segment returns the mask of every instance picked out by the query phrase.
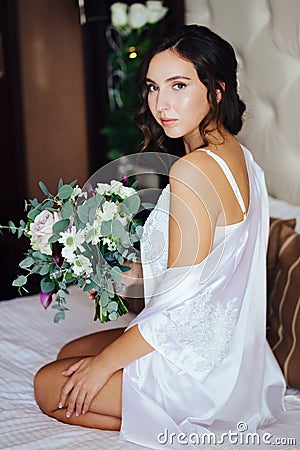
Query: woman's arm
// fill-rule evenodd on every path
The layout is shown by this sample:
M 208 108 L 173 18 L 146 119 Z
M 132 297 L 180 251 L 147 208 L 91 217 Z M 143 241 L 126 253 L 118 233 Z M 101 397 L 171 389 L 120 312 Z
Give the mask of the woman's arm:
M 59 401 L 58 408 L 67 407 L 67 417 L 70 417 L 75 410 L 77 416 L 87 412 L 93 399 L 113 374 L 135 360 L 153 351 L 153 347 L 148 344 L 139 331 L 138 326 L 136 325 L 127 331 L 115 341 L 107 347 L 97 356 L 82 359 L 65 371 L 63 375 L 69 378 L 62 390 Z
M 211 249 L 216 221 L 222 207 L 220 200 L 214 187 L 207 174 L 210 170 L 207 166 L 207 161 L 210 165 L 210 160 L 198 154 L 196 155 L 190 154 L 178 160 L 172 167 L 170 173 L 170 203 L 168 267 L 183 266 L 191 266 L 199 263 L 207 257 Z

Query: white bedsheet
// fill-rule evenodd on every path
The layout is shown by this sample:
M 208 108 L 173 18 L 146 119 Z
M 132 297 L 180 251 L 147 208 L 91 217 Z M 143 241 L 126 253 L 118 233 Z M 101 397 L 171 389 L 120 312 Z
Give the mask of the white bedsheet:
M 58 324 L 53 323 L 54 310 L 44 311 L 39 302 L 38 296 L 24 297 L 0 303 L 0 315 L 1 319 L 0 340 L 0 449 L 50 449 L 54 450 L 69 449 L 108 449 L 112 450 L 141 448 L 118 439 L 118 433 L 71 426 L 61 423 L 43 414 L 35 403 L 32 384 L 34 375 L 41 366 L 55 358 L 58 350 L 64 343 L 77 337 L 109 327 L 125 326 L 134 316 L 129 314 L 110 324 L 102 324 L 93 321 L 93 302 L 89 300 L 88 296 L 73 288 L 67 300 L 71 310 L 66 313 L 66 319 Z

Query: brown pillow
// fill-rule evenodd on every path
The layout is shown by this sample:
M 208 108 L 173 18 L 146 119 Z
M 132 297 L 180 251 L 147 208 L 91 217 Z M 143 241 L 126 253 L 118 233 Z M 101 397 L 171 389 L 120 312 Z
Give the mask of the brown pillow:
M 282 370 L 285 377 L 287 386 L 300 389 L 300 234 L 294 231 L 296 223 L 295 219 L 284 220 L 275 218 L 270 218 L 270 228 L 267 258 L 267 299 L 268 303 L 267 318 L 267 338 L 277 360 Z

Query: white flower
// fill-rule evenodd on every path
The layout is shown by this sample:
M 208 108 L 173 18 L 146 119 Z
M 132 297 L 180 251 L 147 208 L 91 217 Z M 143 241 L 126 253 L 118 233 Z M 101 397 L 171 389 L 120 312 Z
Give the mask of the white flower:
M 101 219 L 104 221 L 108 221 L 113 219 L 117 213 L 118 212 L 118 208 L 116 204 L 112 202 L 107 201 L 106 200 L 102 206 L 102 209 L 99 208 L 97 211 L 97 219 Z
M 84 274 L 88 276 L 88 275 L 92 273 L 92 267 L 91 263 L 88 258 L 82 255 L 79 255 L 73 260 L 72 265 L 72 270 L 75 276 L 83 275 Z
M 113 194 L 118 195 L 123 199 L 124 199 L 136 193 L 135 189 L 128 187 L 124 186 L 121 182 L 116 180 L 112 180 L 111 182 L 111 186 L 109 192 L 109 193 Z
M 52 251 L 51 246 L 48 241 L 50 237 L 54 234 L 52 228 L 54 224 L 60 219 L 58 213 L 53 213 L 47 210 L 45 210 L 38 214 L 33 223 L 30 224 L 30 229 L 28 233 L 31 237 L 31 246 L 33 250 L 36 250 L 44 254 L 51 255 Z
M 76 186 L 77 187 L 73 188 L 73 192 L 71 196 L 71 201 L 73 201 L 74 202 L 76 198 L 80 196 L 82 193 L 82 189 L 78 186 L 80 185 L 76 185 Z
M 154 24 L 155 23 L 161 20 L 167 14 L 168 8 L 163 6 L 163 2 L 161 1 L 152 0 L 150 1 L 146 1 L 146 4 L 148 12 L 148 23 Z
M 72 253 L 76 251 L 78 249 L 82 251 L 84 250 L 84 249 L 81 244 L 83 243 L 85 239 L 84 234 L 84 230 L 81 230 L 77 231 L 75 226 L 73 226 L 65 232 L 61 232 L 59 242 L 63 244 L 64 248 L 62 250 L 62 256 L 66 258 L 68 260 L 72 259 Z
M 123 199 L 124 199 L 133 195 L 136 193 L 135 189 L 128 187 L 122 185 L 119 190 L 118 195 Z
M 77 256 L 74 252 L 70 247 L 63 247 L 62 252 L 62 256 L 67 262 L 72 263 Z
M 88 243 L 90 242 L 94 245 L 98 244 L 100 240 L 101 236 L 101 224 L 103 222 L 99 219 L 95 219 L 92 225 L 89 224 L 89 222 L 86 226 L 85 231 L 86 242 Z
M 127 23 L 127 11 L 128 5 L 125 3 L 121 2 L 117 2 L 113 4 L 112 4 L 110 8 L 112 14 L 111 19 L 112 25 L 117 28 L 119 27 L 123 27 L 128 24 Z
M 111 183 L 109 190 L 109 193 L 118 195 L 120 189 L 123 185 L 120 181 L 114 180 L 112 180 Z
M 116 242 L 115 242 L 108 238 L 103 238 L 102 241 L 104 245 L 106 244 L 108 248 L 108 250 L 113 251 L 115 251 L 117 249 L 117 245 Z
M 96 189 L 95 187 L 95 192 L 99 194 L 100 195 L 102 195 L 107 192 L 111 192 L 110 191 L 111 186 L 109 184 L 105 183 L 98 183 Z
M 146 6 L 140 3 L 133 3 L 129 8 L 128 18 L 128 22 L 129 26 L 133 29 L 137 29 L 143 27 L 148 21 L 148 11 Z

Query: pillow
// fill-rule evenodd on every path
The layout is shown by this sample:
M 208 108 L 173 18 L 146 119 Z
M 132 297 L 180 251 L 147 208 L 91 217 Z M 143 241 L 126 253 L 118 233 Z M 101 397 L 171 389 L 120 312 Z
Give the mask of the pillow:
M 283 220 L 271 217 L 267 259 L 267 338 L 275 356 L 284 374 L 287 386 L 300 389 L 300 234 L 296 233 L 294 229 L 296 224 L 296 219 Z

